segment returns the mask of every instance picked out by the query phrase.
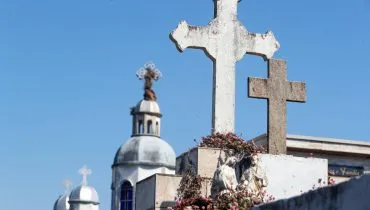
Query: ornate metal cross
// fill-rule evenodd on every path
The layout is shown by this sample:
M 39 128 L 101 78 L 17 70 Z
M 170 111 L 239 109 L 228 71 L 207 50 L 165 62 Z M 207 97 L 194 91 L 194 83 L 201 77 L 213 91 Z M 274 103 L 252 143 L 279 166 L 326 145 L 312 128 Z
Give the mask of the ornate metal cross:
M 249 89 L 249 97 L 256 98 L 268 99 L 268 133 L 267 131 L 268 152 L 272 154 L 286 154 L 287 151 L 286 146 L 286 101 L 299 102 L 306 102 L 306 90 L 305 83 L 301 82 L 291 82 L 287 81 L 286 62 L 283 60 L 278 60 L 272 59 L 268 61 L 268 79 L 248 77 Z
M 145 80 L 144 91 L 144 98 L 145 100 L 149 100 L 156 101 L 157 99 L 156 95 L 153 89 L 152 88 L 153 83 L 151 82 L 154 80 L 156 81 L 160 79 L 162 75 L 161 73 L 156 67 L 153 63 L 148 63 L 138 70 L 136 74 L 139 79 L 142 80 L 144 79 Z
M 86 185 L 88 184 L 87 181 L 87 176 L 91 175 L 92 173 L 91 169 L 87 168 L 87 166 L 85 165 L 80 169 L 79 170 L 79 174 L 82 175 L 83 180 L 82 181 L 82 185 Z
M 250 33 L 246 29 L 237 19 L 237 12 L 238 0 L 214 0 L 215 6 L 215 18 L 206 26 L 201 27 L 195 26 L 190 26 L 184 21 L 180 22 L 176 29 L 170 34 L 171 39 L 176 43 L 177 47 L 180 52 L 187 48 L 202 48 L 214 64 L 213 78 L 213 89 L 212 128 L 213 132 L 222 132 L 220 133 L 234 132 L 235 104 L 235 65 L 237 61 L 241 60 L 246 53 L 262 56 L 265 59 L 271 58 L 276 50 L 279 48 L 279 44 L 276 40 L 272 32 L 267 32 L 263 34 Z

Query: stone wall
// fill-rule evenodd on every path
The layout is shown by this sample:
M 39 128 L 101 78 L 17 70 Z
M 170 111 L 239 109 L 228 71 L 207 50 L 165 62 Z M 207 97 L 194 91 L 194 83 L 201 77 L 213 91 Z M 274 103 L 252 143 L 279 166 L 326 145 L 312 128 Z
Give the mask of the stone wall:
M 363 168 L 363 174 L 370 174 L 370 142 L 355 141 L 349 140 L 337 139 L 318 137 L 294 135 L 287 134 L 287 154 L 300 157 L 310 157 L 328 159 L 328 165 L 330 166 L 335 165 L 345 167 L 356 167 Z M 252 139 L 257 145 L 260 145 L 266 148 L 267 144 L 267 138 L 266 134 L 265 134 Z M 333 175 L 329 174 L 334 179 L 336 183 L 349 180 L 354 175 Z
M 258 164 L 265 172 L 269 183 L 266 189 L 268 195 L 271 195 L 277 199 L 281 199 L 299 195 L 312 189 L 319 186 L 324 186 L 327 184 L 328 174 L 328 163 L 326 159 L 296 157 L 288 155 L 280 155 L 260 154 Z M 176 174 L 182 174 L 185 165 L 190 164 L 198 174 L 205 178 L 212 179 L 218 164 L 218 158 L 226 155 L 219 149 L 197 147 L 191 150 L 190 151 L 179 156 L 176 161 L 177 165 L 176 170 Z M 205 195 L 210 195 L 210 183 L 202 185 L 208 189 L 202 189 L 202 192 L 206 192 Z
M 288 199 L 280 200 L 257 207 L 254 207 L 253 210 L 322 210 L 366 210 L 370 209 L 370 201 L 369 197 L 370 193 L 370 175 L 364 175 L 364 176 L 351 179 L 351 180 L 340 184 L 311 191 L 300 196 L 298 196 Z
M 364 171 L 364 174 L 369 174 L 370 172 L 370 158 L 368 157 L 361 157 L 353 155 L 353 156 L 348 155 L 328 154 L 322 154 L 315 152 L 292 151 L 288 151 L 288 154 L 300 157 L 305 157 L 309 156 L 317 158 L 323 158 L 328 159 L 328 166 L 333 165 L 350 166 L 359 167 L 363 167 Z M 329 170 L 329 176 L 333 178 L 335 181 L 335 183 L 339 183 L 350 179 L 353 177 L 347 176 L 339 176 L 331 175 Z
M 266 175 L 268 179 L 268 185 L 266 188 L 266 192 L 277 199 L 287 198 L 301 194 L 319 186 L 326 186 L 328 177 L 327 174 L 327 160 L 325 159 L 296 157 L 288 155 L 279 155 L 261 154 L 259 165 L 266 171 Z
M 214 173 L 217 167 L 219 155 L 220 156 L 224 157 L 224 154 L 221 149 L 208 148 L 202 147 L 196 147 L 185 153 L 177 157 L 176 162 L 176 174 L 180 174 L 181 175 L 185 169 L 185 167 L 190 166 L 194 168 L 195 172 L 199 175 L 204 178 L 213 178 Z
M 175 198 L 177 194 L 177 189 L 181 180 L 181 176 L 165 174 L 156 174 L 149 177 L 137 183 L 136 188 L 136 209 L 139 210 L 168 209 L 166 208 L 175 205 Z
M 136 198 L 135 209 L 144 209 L 142 210 L 149 209 L 154 209 L 155 207 L 155 198 L 156 192 L 155 194 L 156 182 L 156 175 L 153 175 L 137 183 L 136 188 L 135 196 Z

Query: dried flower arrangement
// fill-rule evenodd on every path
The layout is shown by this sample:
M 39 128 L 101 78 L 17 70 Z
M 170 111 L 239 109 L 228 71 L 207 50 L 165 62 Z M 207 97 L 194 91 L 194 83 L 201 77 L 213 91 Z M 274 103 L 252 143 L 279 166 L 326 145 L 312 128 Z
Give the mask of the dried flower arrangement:
M 176 205 L 167 209 L 171 210 L 198 209 L 214 210 L 218 209 L 229 210 L 227 209 L 237 210 L 246 210 L 264 202 L 265 191 L 262 190 L 256 194 L 249 193 L 246 189 L 238 188 L 237 190 L 219 194 L 212 199 L 211 197 L 205 197 L 201 195 L 201 190 L 203 179 L 195 173 L 194 169 L 190 167 L 184 173 L 178 189 L 178 195 Z M 201 147 L 217 148 L 228 151 L 237 156 L 241 157 L 254 155 L 258 153 L 264 153 L 265 151 L 263 148 L 256 145 L 252 142 L 248 142 L 232 133 L 223 134 L 221 133 L 216 133 L 208 136 L 203 137 L 199 145 Z M 275 199 L 272 196 L 268 197 L 268 201 Z

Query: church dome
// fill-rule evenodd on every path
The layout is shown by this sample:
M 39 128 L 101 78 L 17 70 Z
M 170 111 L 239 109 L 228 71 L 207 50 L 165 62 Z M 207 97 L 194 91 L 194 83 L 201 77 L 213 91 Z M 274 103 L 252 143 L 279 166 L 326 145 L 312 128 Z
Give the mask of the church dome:
M 117 165 L 126 164 L 161 166 L 167 167 L 173 169 L 175 168 L 176 160 L 176 155 L 173 149 L 167 142 L 156 136 L 147 136 L 134 136 L 121 146 L 117 152 L 115 157 L 113 166 Z
M 136 106 L 135 111 L 137 113 L 147 113 L 160 114 L 160 111 L 159 106 L 157 102 L 152 100 L 140 100 Z
M 70 208 L 70 206 L 68 202 L 69 200 L 69 196 L 68 194 L 66 195 L 61 195 L 57 200 L 54 205 L 54 206 L 53 210 L 69 210 Z
M 69 200 L 70 203 L 82 203 L 86 204 L 88 203 L 97 205 L 99 202 L 98 194 L 97 192 L 93 187 L 85 185 L 80 185 L 80 186 L 76 188 L 70 193 Z

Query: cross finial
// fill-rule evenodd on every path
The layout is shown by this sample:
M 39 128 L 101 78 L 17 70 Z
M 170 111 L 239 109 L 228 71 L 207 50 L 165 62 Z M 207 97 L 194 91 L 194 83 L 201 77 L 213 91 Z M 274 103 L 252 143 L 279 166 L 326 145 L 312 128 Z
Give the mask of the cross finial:
M 144 79 L 145 80 L 144 91 L 144 99 L 147 100 L 156 101 L 157 99 L 156 95 L 153 89 L 152 90 L 153 82 L 151 81 L 155 80 L 155 81 L 159 80 L 162 76 L 161 72 L 157 69 L 154 63 L 150 62 L 148 62 L 148 63 L 138 70 L 136 74 L 139 79 L 142 80 Z
M 64 180 L 63 183 L 63 185 L 65 189 L 65 193 L 68 193 L 70 190 L 73 183 L 71 182 L 73 181 L 68 180 Z
M 80 169 L 79 170 L 79 174 L 82 175 L 82 185 L 87 185 L 87 176 L 91 175 L 92 173 L 91 169 L 87 168 L 87 166 L 85 165 Z

